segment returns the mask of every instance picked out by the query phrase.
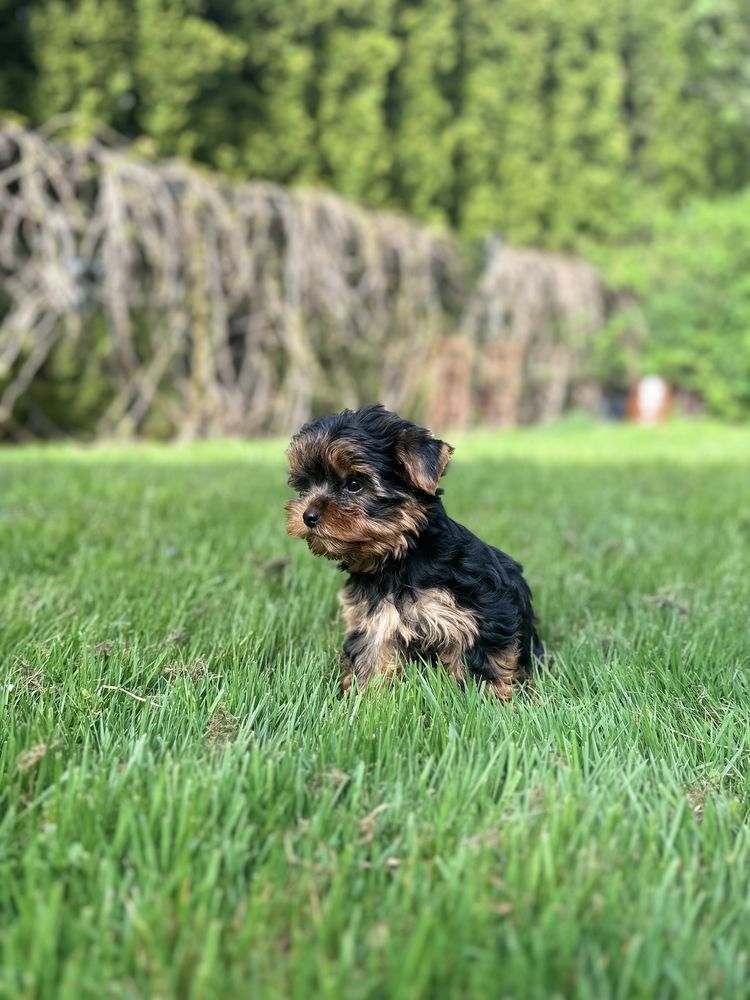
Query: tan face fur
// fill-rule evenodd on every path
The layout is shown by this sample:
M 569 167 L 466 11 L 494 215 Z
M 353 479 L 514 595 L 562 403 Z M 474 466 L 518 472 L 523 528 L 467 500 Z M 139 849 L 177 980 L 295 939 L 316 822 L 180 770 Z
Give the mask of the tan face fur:
M 314 554 L 345 563 L 351 571 L 372 572 L 387 558 L 401 556 L 408 546 L 408 533 L 417 532 L 426 522 L 426 513 L 414 498 L 405 493 L 387 512 L 372 516 L 367 509 L 367 501 L 385 495 L 377 472 L 353 443 L 339 439 L 331 441 L 323 434 L 312 432 L 295 437 L 287 452 L 290 468 L 290 481 L 303 480 L 308 469 L 315 468 L 326 471 L 322 481 L 315 482 L 298 498 L 286 502 L 287 530 L 291 536 L 304 539 Z M 359 475 L 366 478 L 368 493 L 348 495 L 339 487 L 346 479 Z M 320 513 L 320 521 L 313 527 L 308 527 L 303 520 L 304 512 L 314 506 Z

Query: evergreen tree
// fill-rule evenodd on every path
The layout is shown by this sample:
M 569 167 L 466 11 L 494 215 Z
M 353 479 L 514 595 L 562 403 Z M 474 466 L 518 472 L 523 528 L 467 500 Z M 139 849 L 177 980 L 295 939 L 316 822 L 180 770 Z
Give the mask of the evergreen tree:
M 390 138 L 387 132 L 385 112 L 389 75 L 398 58 L 398 45 L 391 32 L 393 0 L 347 0 L 339 5 L 334 17 L 321 28 L 318 38 L 317 73 L 314 82 L 316 101 L 316 117 L 322 177 L 343 194 L 364 200 L 371 204 L 382 204 L 389 195 L 388 182 L 392 159 Z
M 549 172 L 549 203 L 541 228 L 551 245 L 565 247 L 575 244 L 577 237 L 587 234 L 599 239 L 617 234 L 618 220 L 622 213 L 628 165 L 628 137 L 622 114 L 624 86 L 624 76 L 621 55 L 623 24 L 615 5 L 602 4 L 597 0 L 566 0 L 565 5 L 552 4 L 550 8 L 550 29 L 547 69 L 541 102 L 544 106 L 548 141 L 545 157 Z
M 657 4 L 644 0 L 633 0 L 629 18 L 626 48 L 630 79 L 630 129 L 634 167 L 641 182 L 659 191 L 662 199 L 673 204 L 690 192 L 701 192 L 711 187 L 705 150 L 712 140 L 712 121 L 708 108 L 691 81 L 691 68 L 688 55 L 689 8 L 697 5 L 683 0 L 664 0 Z
M 132 112 L 136 100 L 132 61 L 137 37 L 133 27 L 135 13 L 133 3 L 123 3 L 118 0 L 77 0 L 71 4 L 64 0 L 46 0 L 34 8 L 31 17 L 33 52 L 37 72 L 35 89 L 30 102 L 34 119 L 40 123 L 62 113 L 74 113 L 84 128 L 103 121 L 126 134 L 133 134 L 136 128 Z
M 449 0 L 399 0 L 395 13 L 394 29 L 400 44 L 399 60 L 393 74 L 388 107 L 393 142 L 392 200 L 421 218 L 439 222 L 450 221 L 454 203 L 455 158 L 458 132 L 456 117 L 460 109 L 461 93 L 459 74 L 460 50 L 459 6 Z
M 13 110 L 25 116 L 31 112 L 30 101 L 33 90 L 35 70 L 32 52 L 33 44 L 30 29 L 30 11 L 27 5 L 21 5 L 15 0 L 0 0 L 0 23 L 2 27 L 0 34 L 0 110 Z
M 503 0 L 502 4 L 469 3 L 465 29 L 465 73 L 460 130 L 461 157 L 457 189 L 458 224 L 469 236 L 478 236 L 492 229 L 504 237 L 522 243 L 538 243 L 546 226 L 551 199 L 549 151 L 549 129 L 543 97 L 547 85 L 548 55 L 550 44 L 550 0 L 531 5 L 523 0 Z
M 240 39 L 224 33 L 214 24 L 202 17 L 200 0 L 135 0 L 136 27 L 133 72 L 138 101 L 137 108 L 138 123 L 141 131 L 156 139 L 158 152 L 191 156 L 201 143 L 200 121 L 195 119 L 194 104 L 204 91 L 214 86 L 219 71 L 235 70 L 245 53 L 245 43 Z
M 285 184 L 301 180 L 312 182 L 319 178 L 321 169 L 316 141 L 317 133 L 315 88 L 316 70 L 316 42 L 320 29 L 335 9 L 335 0 L 207 0 L 206 13 L 223 31 L 240 39 L 246 48 L 240 65 L 226 68 L 218 74 L 216 84 L 196 102 L 196 119 L 200 124 L 201 143 L 198 154 L 209 162 L 237 176 L 263 177 Z

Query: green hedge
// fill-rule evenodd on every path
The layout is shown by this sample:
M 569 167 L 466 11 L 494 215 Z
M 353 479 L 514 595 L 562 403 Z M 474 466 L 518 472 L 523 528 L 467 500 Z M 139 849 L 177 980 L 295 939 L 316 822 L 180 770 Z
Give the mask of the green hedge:
M 637 304 L 621 310 L 601 337 L 596 363 L 597 375 L 616 384 L 628 374 L 651 372 L 663 375 L 676 385 L 699 393 L 711 414 L 732 419 L 750 416 L 750 188 L 739 195 L 713 202 L 697 201 L 676 216 L 663 215 L 654 221 L 651 241 L 609 252 L 602 261 L 611 288 L 633 295 Z
M 177 155 L 201 162 L 237 178 L 267 178 L 282 184 L 321 184 L 373 207 L 400 208 L 420 219 L 449 226 L 471 239 L 495 230 L 510 243 L 571 249 L 589 238 L 610 242 L 633 232 L 650 212 L 650 203 L 674 206 L 694 195 L 712 197 L 750 184 L 747 71 L 750 48 L 750 8 L 740 0 L 396 0 L 36 0 L 34 4 L 0 0 L 5 37 L 0 42 L 0 107 L 15 110 L 35 125 L 72 111 L 86 131 L 104 121 L 158 157 Z

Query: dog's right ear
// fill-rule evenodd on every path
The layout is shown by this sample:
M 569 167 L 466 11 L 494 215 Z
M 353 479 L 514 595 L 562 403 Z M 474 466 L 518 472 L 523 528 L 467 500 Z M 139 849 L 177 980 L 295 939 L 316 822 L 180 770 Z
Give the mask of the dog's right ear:
M 424 492 L 434 496 L 437 490 L 439 480 L 444 473 L 454 449 L 449 444 L 433 437 L 426 429 L 412 425 L 405 428 L 397 435 L 395 453 L 407 476 L 413 485 Z

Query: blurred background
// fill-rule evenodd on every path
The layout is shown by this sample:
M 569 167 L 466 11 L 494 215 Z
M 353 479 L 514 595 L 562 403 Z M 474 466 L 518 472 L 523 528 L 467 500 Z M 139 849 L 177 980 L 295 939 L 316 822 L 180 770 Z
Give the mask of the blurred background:
M 65 436 L 183 438 L 289 432 L 314 414 L 378 400 L 438 429 L 548 422 L 574 410 L 610 418 L 658 419 L 671 411 L 745 421 L 750 413 L 750 4 L 739 0 L 288 0 L 0 0 L 0 439 L 11 441 Z

